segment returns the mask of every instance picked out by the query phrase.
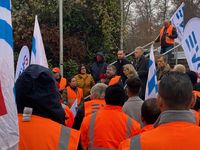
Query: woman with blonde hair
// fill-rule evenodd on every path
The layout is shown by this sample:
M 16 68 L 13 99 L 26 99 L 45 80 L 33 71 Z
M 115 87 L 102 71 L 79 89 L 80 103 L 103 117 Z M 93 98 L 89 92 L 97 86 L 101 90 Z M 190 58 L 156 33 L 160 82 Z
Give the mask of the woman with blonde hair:
M 126 76 L 128 77 L 126 78 L 134 77 L 138 77 L 137 71 L 135 69 L 132 64 L 127 64 L 123 66 L 123 71 Z

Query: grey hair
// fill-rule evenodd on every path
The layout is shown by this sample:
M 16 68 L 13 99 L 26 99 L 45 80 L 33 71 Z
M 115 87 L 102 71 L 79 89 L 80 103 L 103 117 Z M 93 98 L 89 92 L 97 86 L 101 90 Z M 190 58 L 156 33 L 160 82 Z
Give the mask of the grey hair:
M 103 83 L 98 83 L 96 84 L 92 87 L 90 91 L 91 97 L 93 99 L 104 99 L 105 98 L 105 94 L 106 88 L 109 86 Z
M 139 46 L 134 49 L 136 50 L 137 49 L 141 51 L 143 55 L 144 51 L 143 47 Z

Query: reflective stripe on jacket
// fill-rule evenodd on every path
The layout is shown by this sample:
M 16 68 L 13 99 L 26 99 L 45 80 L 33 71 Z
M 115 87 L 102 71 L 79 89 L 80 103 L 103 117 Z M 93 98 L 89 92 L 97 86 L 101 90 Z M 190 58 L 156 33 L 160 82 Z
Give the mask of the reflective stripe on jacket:
M 120 150 L 152 150 L 192 150 L 199 149 L 198 144 L 199 146 L 200 133 L 200 129 L 196 124 L 195 118 L 193 113 L 189 110 L 170 110 L 162 112 L 157 122 L 154 126 L 155 126 L 155 129 L 151 130 L 152 131 L 145 132 L 130 139 L 124 141 L 120 144 L 119 149 Z
M 87 116 L 97 111 L 105 106 L 105 100 L 100 100 L 96 99 L 98 100 L 93 100 L 85 102 L 84 103 L 85 116 Z
M 168 34 L 166 35 L 165 36 L 165 40 L 167 41 L 164 41 L 168 44 L 174 45 L 174 39 L 172 39 L 167 35 L 172 35 L 173 27 L 171 24 L 167 29 L 166 33 Z M 160 43 L 162 40 L 161 41 L 163 34 L 165 27 L 163 26 L 160 31 Z
M 122 141 L 139 133 L 140 131 L 140 124 L 136 121 L 132 119 L 121 110 L 121 107 L 117 106 L 113 106 L 107 105 L 102 109 L 97 111 L 97 112 L 90 115 L 84 118 L 81 128 L 81 138 L 82 144 L 85 149 L 103 149 L 101 148 L 108 149 L 117 149 L 121 141 Z
M 26 122 L 22 120 L 22 113 L 18 115 L 20 139 L 19 146 L 19 150 L 54 150 L 56 149 L 61 150 L 65 149 L 66 150 L 77 150 L 80 136 L 80 132 L 76 130 L 68 128 L 49 119 L 41 117 L 35 115 L 31 115 L 31 120 Z

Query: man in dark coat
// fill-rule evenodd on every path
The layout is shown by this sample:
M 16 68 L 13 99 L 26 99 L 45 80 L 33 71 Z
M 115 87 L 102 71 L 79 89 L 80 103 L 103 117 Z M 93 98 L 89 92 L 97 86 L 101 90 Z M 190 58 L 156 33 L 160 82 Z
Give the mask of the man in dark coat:
M 139 79 L 140 77 L 142 83 L 141 88 L 139 95 L 140 98 L 144 100 L 145 96 L 146 84 L 148 76 L 148 59 L 144 57 L 146 56 L 143 55 L 143 48 L 141 47 L 137 47 L 134 52 L 134 58 L 132 62 L 131 62 L 132 64 L 135 68 L 139 76 Z
M 101 75 L 106 73 L 106 70 L 108 65 L 105 61 L 104 56 L 102 52 L 99 52 L 96 54 L 95 61 L 92 65 L 91 68 L 91 73 L 95 82 L 95 83 L 99 82 L 100 78 Z
M 125 57 L 125 53 L 124 50 L 118 50 L 117 54 L 117 58 L 118 58 L 117 62 L 114 64 L 117 70 L 117 75 L 121 76 L 121 77 L 123 84 L 124 84 L 127 78 L 124 74 L 123 71 L 123 66 L 127 64 L 131 64 L 130 63 Z

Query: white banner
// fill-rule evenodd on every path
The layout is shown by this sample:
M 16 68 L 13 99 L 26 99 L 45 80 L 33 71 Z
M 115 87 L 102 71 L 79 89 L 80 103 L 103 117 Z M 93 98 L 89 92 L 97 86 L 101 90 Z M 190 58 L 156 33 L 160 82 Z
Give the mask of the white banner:
M 16 69 L 15 80 L 16 81 L 23 71 L 29 66 L 30 56 L 29 50 L 27 46 L 23 46 L 21 50 L 19 55 Z
M 10 0 L 1 0 L 0 3 L 0 148 L 1 150 L 5 150 L 9 149 L 16 150 L 18 149 L 19 134 L 18 129 L 18 121 L 16 105 L 14 95 L 14 65 L 13 44 L 13 30 L 11 22 L 11 5 Z
M 190 70 L 194 71 L 198 73 L 200 73 L 200 18 L 194 18 L 190 19 L 185 27 L 183 36 L 182 45 L 183 48 L 185 53 Z
M 35 23 L 33 36 L 32 43 L 31 61 L 31 64 L 37 64 L 48 68 L 48 65 L 46 56 L 43 42 L 41 34 L 39 25 L 38 20 L 36 15 L 35 19 Z
M 183 2 L 173 15 L 170 20 L 171 20 L 172 25 L 176 28 L 178 36 L 177 40 L 176 38 L 175 41 L 176 42 L 180 44 L 182 40 L 184 28 L 184 8 L 185 4 Z
M 149 67 L 148 76 L 146 87 L 145 96 L 145 100 L 149 98 L 155 98 L 157 97 L 158 89 L 157 78 L 156 73 L 156 69 L 154 56 L 153 49 L 153 44 L 150 49 Z

